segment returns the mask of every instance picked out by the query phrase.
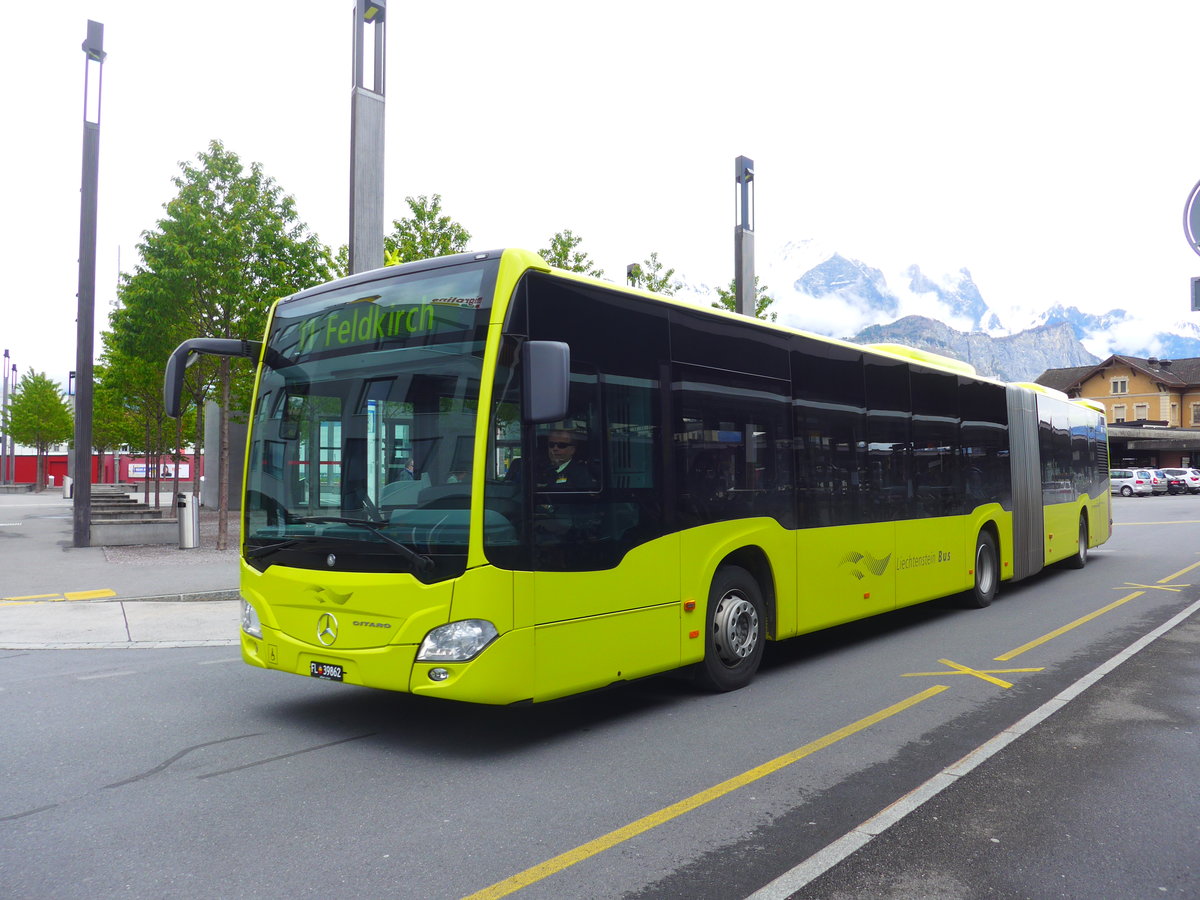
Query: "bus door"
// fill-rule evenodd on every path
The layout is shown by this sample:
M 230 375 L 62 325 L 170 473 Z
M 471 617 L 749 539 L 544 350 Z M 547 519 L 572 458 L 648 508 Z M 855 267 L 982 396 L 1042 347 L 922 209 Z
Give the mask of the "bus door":
M 556 695 L 640 676 L 676 666 L 680 661 L 679 538 L 663 532 L 658 385 L 653 379 L 606 375 L 578 362 L 572 364 L 570 412 L 562 421 L 525 426 L 522 458 L 506 464 L 524 482 L 530 510 L 528 525 L 533 570 L 527 581 L 531 589 L 537 683 Z

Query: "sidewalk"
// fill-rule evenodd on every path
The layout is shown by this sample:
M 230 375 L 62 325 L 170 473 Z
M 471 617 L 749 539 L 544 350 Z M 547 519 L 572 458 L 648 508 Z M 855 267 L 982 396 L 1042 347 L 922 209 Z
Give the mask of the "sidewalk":
M 200 510 L 200 547 L 181 551 L 176 544 L 79 548 L 73 547 L 73 503 L 54 490 L 38 494 L 0 494 L 0 648 L 19 649 L 147 646 L 196 646 L 237 643 L 239 608 L 238 592 L 237 512 L 230 513 L 230 548 L 216 551 L 217 511 Z M 169 495 L 163 495 L 163 506 L 169 505 Z

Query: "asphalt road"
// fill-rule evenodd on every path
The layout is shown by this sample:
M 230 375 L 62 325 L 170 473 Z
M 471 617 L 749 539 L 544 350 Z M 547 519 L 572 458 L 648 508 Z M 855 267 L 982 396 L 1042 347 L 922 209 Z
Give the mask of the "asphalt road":
M 8 898 L 266 896 L 743 898 L 782 878 L 1052 699 L 1200 598 L 1200 496 L 1113 501 L 1118 532 L 1082 572 L 1053 571 L 1006 589 L 988 611 L 966 611 L 941 602 L 772 647 L 759 679 L 747 690 L 714 697 L 670 676 L 544 706 L 509 709 L 458 706 L 245 668 L 232 649 L 13 651 L 0 653 L 0 698 L 5 738 L 0 746 L 0 884 Z M 1194 728 L 1200 681 L 1193 666 L 1167 684 L 1155 682 L 1154 665 L 1178 672 L 1197 636 L 1190 624 L 1176 629 L 859 850 L 777 896 L 1198 896 L 1200 881 L 1177 857 L 1181 840 L 1195 837 L 1195 810 L 1177 801 L 1195 793 Z M 1120 887 L 1115 874 L 1157 858 L 1165 883 L 1142 877 L 1135 893 L 1062 893 L 1063 885 Z M 1033 873 L 1029 882 L 997 877 L 1021 866 Z M 1104 845 L 1096 843 L 1104 822 L 1119 822 Z M 1099 714 L 1076 704 L 1108 697 Z

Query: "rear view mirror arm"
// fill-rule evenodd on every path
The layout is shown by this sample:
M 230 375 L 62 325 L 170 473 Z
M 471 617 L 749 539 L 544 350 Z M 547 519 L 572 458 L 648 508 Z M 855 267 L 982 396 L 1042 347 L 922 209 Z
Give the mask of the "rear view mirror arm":
M 164 379 L 164 408 L 167 415 L 173 418 L 178 418 L 180 414 L 181 399 L 183 380 L 186 369 L 201 354 L 258 360 L 262 351 L 262 342 L 237 339 L 207 338 L 185 340 L 173 351 L 167 363 Z

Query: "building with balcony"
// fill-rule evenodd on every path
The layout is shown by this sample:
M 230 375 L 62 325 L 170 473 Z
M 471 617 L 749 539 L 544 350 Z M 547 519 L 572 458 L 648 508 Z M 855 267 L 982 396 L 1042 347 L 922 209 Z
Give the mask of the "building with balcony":
M 1171 360 L 1114 355 L 1096 365 L 1046 370 L 1036 379 L 1037 383 L 1060 390 L 1072 397 L 1088 398 L 1104 405 L 1109 425 L 1110 457 L 1115 465 L 1159 467 L 1200 466 L 1200 358 Z

